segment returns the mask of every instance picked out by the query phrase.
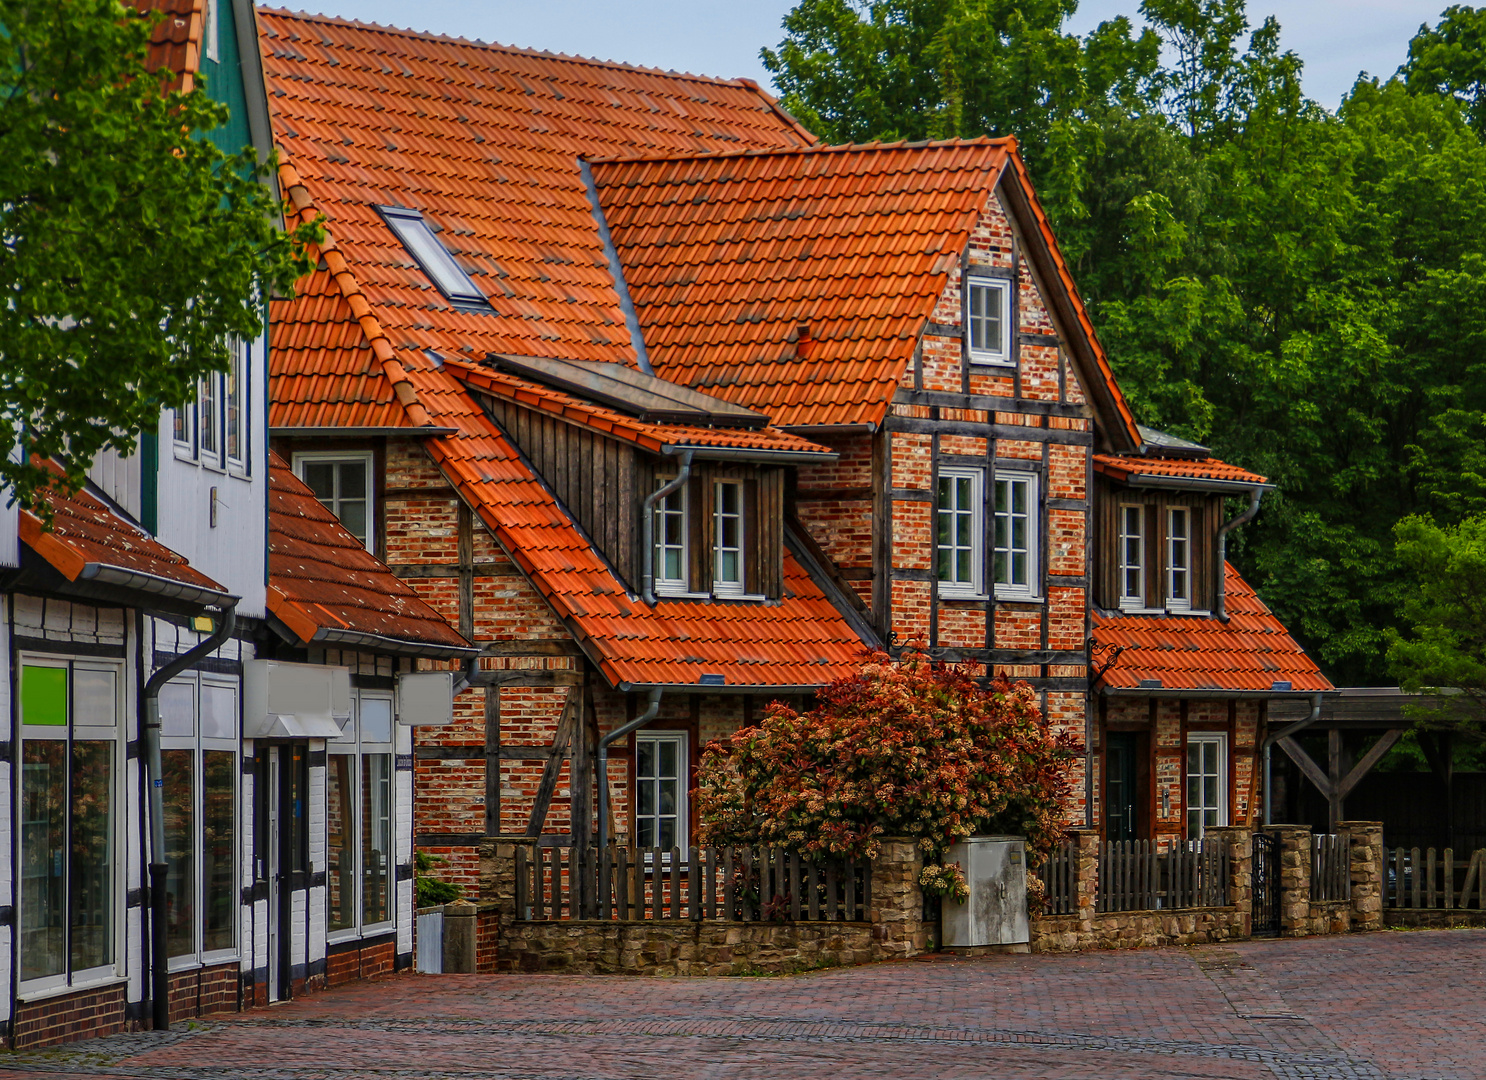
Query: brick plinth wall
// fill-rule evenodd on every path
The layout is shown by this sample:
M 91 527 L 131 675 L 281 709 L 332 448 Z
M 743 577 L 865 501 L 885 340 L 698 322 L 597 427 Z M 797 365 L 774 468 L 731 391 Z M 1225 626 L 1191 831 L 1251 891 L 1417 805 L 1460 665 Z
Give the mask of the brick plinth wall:
M 239 1010 L 240 966 L 236 960 L 227 963 L 172 973 L 169 978 L 169 1017 L 172 1024 L 194 1018 Z
M 360 940 L 330 944 L 328 951 L 325 978 L 325 988 L 331 988 L 355 981 L 389 975 L 394 972 L 396 960 L 396 936 L 390 935 L 366 943 Z
M 111 1035 L 124 1031 L 126 1024 L 126 985 L 121 983 L 103 988 L 80 991 L 43 1000 L 18 1004 L 13 1022 L 11 1047 L 18 1050 L 33 1049 L 74 1041 Z

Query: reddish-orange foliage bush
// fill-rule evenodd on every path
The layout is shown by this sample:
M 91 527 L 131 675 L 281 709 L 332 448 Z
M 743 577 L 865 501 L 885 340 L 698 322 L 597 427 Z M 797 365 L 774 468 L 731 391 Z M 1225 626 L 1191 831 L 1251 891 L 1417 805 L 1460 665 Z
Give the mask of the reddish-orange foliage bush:
M 857 674 L 834 681 L 818 693 L 816 707 L 801 714 L 776 701 L 762 723 L 706 746 L 698 773 L 702 843 L 777 843 L 813 856 L 876 857 L 879 836 L 905 836 L 917 840 L 931 863 L 938 861 L 947 846 L 971 835 L 994 833 L 1026 835 L 1036 862 L 1062 838 L 1065 800 L 1070 792 L 1068 767 L 1081 750 L 1068 733 L 1054 733 L 1035 706 L 1032 689 L 998 680 L 985 690 L 960 668 L 909 657 L 898 663 L 878 653 Z

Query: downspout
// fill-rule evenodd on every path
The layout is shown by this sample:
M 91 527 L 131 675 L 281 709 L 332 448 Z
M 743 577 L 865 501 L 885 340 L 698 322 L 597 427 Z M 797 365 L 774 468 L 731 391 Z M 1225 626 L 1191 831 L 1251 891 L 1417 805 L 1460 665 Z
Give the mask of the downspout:
M 654 588 L 654 533 L 653 509 L 659 501 L 680 488 L 689 478 L 695 448 L 676 449 L 668 447 L 662 450 L 666 455 L 679 454 L 680 464 L 678 475 L 669 482 L 646 497 L 642 507 L 642 597 L 647 605 L 653 606 L 657 603 Z
M 1264 826 L 1268 829 L 1272 824 L 1272 791 L 1271 787 L 1272 775 L 1271 770 L 1272 748 L 1280 739 L 1288 737 L 1317 721 L 1320 716 L 1323 698 L 1321 693 L 1312 695 L 1312 706 L 1310 714 L 1305 718 L 1268 735 L 1263 742 L 1264 804 Z
M 1248 509 L 1220 527 L 1217 533 L 1217 547 L 1216 570 L 1217 574 L 1215 612 L 1217 618 L 1224 622 L 1228 621 L 1225 602 L 1226 572 L 1226 537 L 1229 532 L 1251 521 L 1258 513 L 1264 489 L 1255 487 L 1250 493 L 1250 504 Z
M 154 1030 L 167 1030 L 169 1026 L 168 965 L 166 933 L 165 888 L 166 873 L 163 810 L 163 777 L 160 740 L 161 722 L 158 698 L 161 688 L 171 679 L 217 649 L 229 639 L 235 627 L 237 597 L 224 597 L 219 625 L 212 635 L 154 673 L 145 685 L 143 692 L 145 750 L 149 781 L 150 839 L 149 889 L 151 945 L 151 994 Z
M 609 746 L 653 720 L 658 713 L 663 692 L 659 687 L 649 691 L 647 707 L 639 716 L 600 739 L 598 744 L 596 778 L 599 788 L 597 802 L 597 832 L 598 848 L 601 853 L 607 848 L 608 836 L 608 821 L 606 811 L 608 800 L 608 778 L 607 767 Z

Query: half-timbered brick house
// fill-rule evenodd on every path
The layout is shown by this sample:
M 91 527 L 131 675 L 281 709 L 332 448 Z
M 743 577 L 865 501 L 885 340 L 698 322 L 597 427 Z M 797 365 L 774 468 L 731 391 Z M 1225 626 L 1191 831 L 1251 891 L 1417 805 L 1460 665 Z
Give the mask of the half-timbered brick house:
M 822 147 L 752 83 L 698 78 L 276 11 L 260 12 L 263 49 L 284 193 L 301 219 L 327 222 L 317 270 L 273 310 L 272 439 L 328 506 L 483 651 L 452 727 L 418 734 L 418 844 L 445 853 L 472 884 L 481 841 L 498 834 L 592 835 L 601 816 L 614 834 L 646 845 L 680 843 L 693 828 L 686 794 L 700 744 L 744 724 L 775 697 L 800 697 L 852 667 L 864 648 L 911 649 L 1030 682 L 1054 723 L 1078 731 L 1088 746 L 1070 819 L 1120 835 L 1181 836 L 1253 814 L 1252 776 L 1268 698 L 1329 689 L 1324 677 L 1220 556 L 1228 494 L 1258 499 L 1264 479 L 1135 424 L 1011 139 Z M 607 784 L 593 780 L 608 748 Z

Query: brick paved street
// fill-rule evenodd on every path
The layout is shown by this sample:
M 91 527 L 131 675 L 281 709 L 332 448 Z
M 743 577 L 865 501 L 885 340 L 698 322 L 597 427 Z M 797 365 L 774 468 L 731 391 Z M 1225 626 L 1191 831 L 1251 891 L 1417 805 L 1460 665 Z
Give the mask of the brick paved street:
M 35 1077 L 99 1080 L 106 1077 L 235 1080 L 343 1080 L 350 1077 L 581 1080 L 638 1077 L 756 1079 L 873 1077 L 1124 1080 L 1290 1078 L 1310 1080 L 1486 1078 L 1486 930 L 1378 934 L 1062 957 L 1004 956 L 972 960 L 931 959 L 778 978 L 660 979 L 541 976 L 401 976 L 163 1034 L 121 1036 L 40 1053 L 0 1056 L 0 1080 Z

